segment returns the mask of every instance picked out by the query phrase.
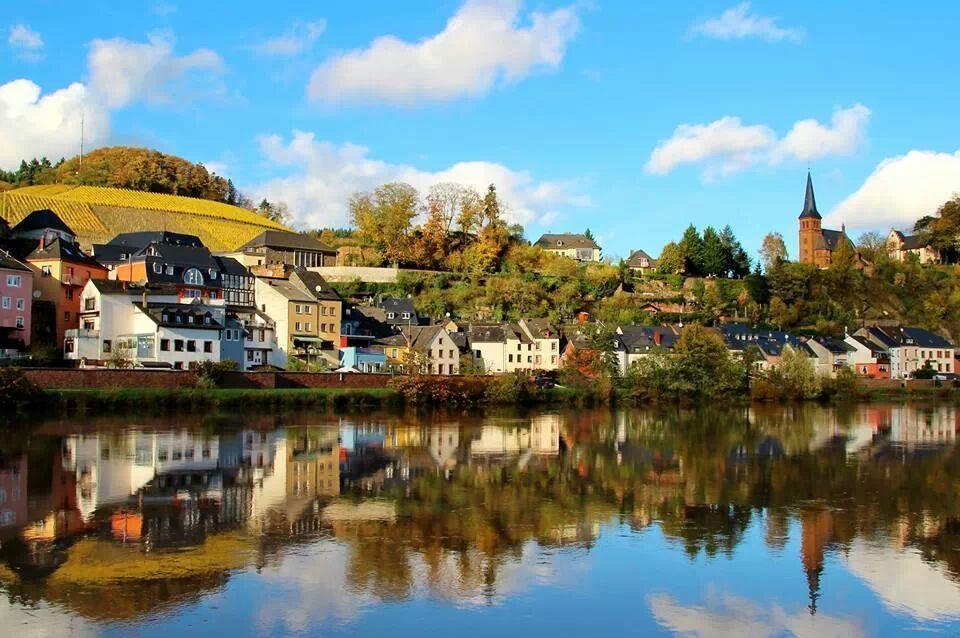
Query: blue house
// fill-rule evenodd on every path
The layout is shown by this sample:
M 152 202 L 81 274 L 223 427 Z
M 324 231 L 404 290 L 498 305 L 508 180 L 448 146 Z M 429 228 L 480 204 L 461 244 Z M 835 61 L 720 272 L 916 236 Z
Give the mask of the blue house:
M 340 364 L 341 368 L 352 368 L 360 372 L 381 372 L 385 370 L 386 364 L 386 356 L 383 351 L 369 348 L 351 346 L 340 349 Z

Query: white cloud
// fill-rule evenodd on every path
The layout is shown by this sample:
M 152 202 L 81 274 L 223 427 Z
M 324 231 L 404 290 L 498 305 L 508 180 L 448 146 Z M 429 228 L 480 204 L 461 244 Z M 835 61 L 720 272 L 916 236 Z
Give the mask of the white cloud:
M 43 57 L 41 51 L 44 45 L 44 43 L 39 33 L 32 30 L 26 25 L 21 23 L 15 25 L 10 28 L 7 41 L 9 46 L 16 51 L 16 57 L 32 62 L 40 60 Z
M 727 116 L 707 124 L 680 124 L 671 137 L 658 143 L 645 166 L 646 172 L 660 175 L 667 174 L 683 164 L 704 164 L 704 178 L 709 179 L 737 172 L 758 164 L 775 165 L 788 160 L 804 161 L 829 156 L 848 155 L 856 151 L 863 144 L 870 110 L 858 104 L 848 109 L 836 109 L 829 125 L 810 119 L 796 122 L 784 138 L 778 138 L 773 129 L 765 125 L 745 125 L 739 117 Z
M 841 202 L 826 218 L 824 223 L 836 225 L 843 223 L 854 229 L 880 229 L 894 227 L 910 230 L 917 218 L 935 213 L 938 208 L 960 190 L 960 151 L 949 153 L 921 150 L 911 150 L 907 154 L 884 159 L 857 190 Z
M 4 143 L 0 145 L 0 167 L 11 169 L 18 165 L 22 159 L 43 156 L 55 161 L 61 157 L 71 157 L 79 151 L 81 114 L 85 116 L 84 128 L 86 142 L 92 146 L 103 141 L 108 133 L 109 125 L 108 111 L 93 98 L 82 83 L 74 83 L 65 88 L 43 95 L 40 86 L 27 79 L 19 79 L 0 85 L 0 138 Z
M 771 42 L 784 41 L 799 41 L 803 39 L 804 33 L 803 29 L 781 27 L 777 22 L 777 18 L 754 15 L 750 15 L 750 2 L 743 2 L 726 10 L 719 16 L 707 19 L 690 27 L 690 34 L 711 38 L 726 40 L 749 38 L 757 38 Z
M 537 69 L 556 69 L 562 62 L 567 45 L 579 29 L 579 19 L 573 6 L 562 8 L 549 13 L 531 12 L 526 24 L 521 27 L 521 0 L 468 0 L 448 21 L 442 32 L 416 42 L 408 42 L 391 35 L 378 37 L 365 49 L 351 51 L 328 60 L 314 71 L 308 87 L 310 99 L 329 102 L 385 102 L 404 105 L 482 95 L 489 91 L 497 81 L 516 82 Z
M 871 114 L 869 109 L 858 104 L 848 109 L 839 109 L 834 112 L 830 127 L 812 119 L 798 121 L 778 145 L 775 154 L 775 158 L 793 158 L 803 161 L 834 155 L 847 155 L 861 147 L 864 141 L 865 128 Z
M 90 86 L 110 108 L 120 108 L 140 99 L 154 105 L 188 101 L 199 94 L 215 93 L 223 89 L 217 81 L 211 81 L 223 71 L 223 62 L 219 55 L 209 49 L 201 48 L 181 57 L 174 54 L 172 36 L 154 33 L 150 35 L 147 42 L 132 42 L 122 38 L 92 41 L 89 54 Z
M 806 609 L 793 613 L 788 613 L 777 605 L 761 607 L 748 600 L 734 596 L 708 596 L 707 606 L 683 605 L 668 595 L 661 594 L 650 597 L 648 601 L 653 616 L 660 625 L 673 633 L 688 636 L 744 636 L 767 637 L 787 635 L 811 638 L 853 638 L 864 635 L 862 627 L 852 619 L 840 618 L 821 613 L 810 615 Z
M 558 208 L 570 206 L 590 206 L 590 198 L 575 192 L 576 182 L 538 181 L 527 171 L 517 171 L 498 163 L 483 161 L 458 162 L 443 170 L 434 172 L 422 170 L 410 165 L 389 163 L 369 157 L 368 148 L 348 143 L 339 145 L 316 139 L 313 133 L 294 131 L 289 141 L 275 134 L 259 138 L 260 150 L 271 164 L 303 168 L 295 175 L 274 179 L 252 189 L 256 196 L 287 203 L 297 223 L 315 227 L 347 225 L 349 219 L 347 203 L 353 193 L 372 189 L 384 183 L 398 181 L 408 182 L 424 194 L 434 183 L 455 182 L 474 187 L 482 194 L 490 183 L 496 184 L 498 193 L 507 205 L 506 215 L 511 221 L 520 223 L 543 222 L 555 215 Z
M 295 22 L 290 29 L 283 34 L 266 40 L 252 47 L 253 51 L 260 55 L 271 56 L 294 56 L 310 48 L 325 30 L 326 26 L 326 20 L 319 20 L 310 22 Z
M 204 166 L 210 173 L 214 173 L 219 176 L 225 177 L 229 169 L 229 165 L 224 162 L 218 161 L 211 161 L 209 162 L 203 162 Z

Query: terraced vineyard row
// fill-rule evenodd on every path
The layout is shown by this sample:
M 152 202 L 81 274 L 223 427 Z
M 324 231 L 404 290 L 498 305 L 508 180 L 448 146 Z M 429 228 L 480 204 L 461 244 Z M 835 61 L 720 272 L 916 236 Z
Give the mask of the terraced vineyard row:
M 79 235 L 82 246 L 104 242 L 120 233 L 148 230 L 166 230 L 197 235 L 212 251 L 232 251 L 267 229 L 288 230 L 283 226 L 250 211 L 219 202 L 178 196 L 99 187 L 61 185 L 57 184 L 26 187 L 0 194 L 0 215 L 13 226 L 32 211 L 47 208 L 54 211 Z
M 250 211 L 221 202 L 180 196 L 103 187 L 55 185 L 51 186 L 33 186 L 17 190 L 29 195 L 35 188 L 38 195 L 42 194 L 62 200 L 88 204 L 140 209 L 171 211 L 214 217 L 276 229 L 284 229 L 282 226 Z

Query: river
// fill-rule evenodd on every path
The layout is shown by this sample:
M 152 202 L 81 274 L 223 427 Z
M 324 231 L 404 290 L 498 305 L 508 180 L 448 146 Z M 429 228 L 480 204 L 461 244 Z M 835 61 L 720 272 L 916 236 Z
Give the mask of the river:
M 0 634 L 10 636 L 291 635 L 522 635 L 863 636 L 960 631 L 960 409 L 951 405 L 870 404 L 837 408 L 814 405 L 685 411 L 599 409 L 477 413 L 439 412 L 88 417 L 38 422 L 0 432 Z

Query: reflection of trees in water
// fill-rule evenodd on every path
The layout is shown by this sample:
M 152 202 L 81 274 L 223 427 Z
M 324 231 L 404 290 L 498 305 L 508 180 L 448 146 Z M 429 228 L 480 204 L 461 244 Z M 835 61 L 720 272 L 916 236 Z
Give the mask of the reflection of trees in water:
M 888 440 L 892 419 L 881 406 L 838 409 L 807 405 L 726 410 L 617 411 L 605 409 L 561 413 L 559 453 L 471 456 L 470 445 L 491 422 L 518 428 L 517 418 L 486 422 L 478 418 L 382 417 L 389 455 L 412 468 L 407 477 L 344 482 L 339 502 L 364 504 L 373 496 L 393 504 L 396 515 L 388 519 L 323 519 L 323 507 L 337 495 L 309 493 L 311 505 L 267 512 L 259 527 L 248 527 L 243 504 L 252 488 L 244 486 L 233 509 L 195 518 L 203 529 L 183 535 L 201 554 L 212 550 L 210 541 L 239 528 L 245 530 L 255 565 L 265 568 L 281 559 L 290 545 L 334 536 L 350 548 L 345 576 L 348 587 L 386 601 L 416 597 L 418 586 L 454 599 L 492 597 L 504 586 L 505 572 L 523 563 L 527 546 L 590 548 L 607 523 L 624 523 L 637 531 L 654 524 L 689 557 L 733 553 L 752 524 L 763 524 L 763 539 L 771 550 L 783 551 L 792 529 L 799 529 L 801 558 L 813 609 L 821 592 L 826 553 L 847 551 L 856 539 L 880 540 L 896 547 L 913 546 L 960 581 L 960 494 L 953 488 L 960 475 L 960 457 L 954 447 L 915 448 Z M 0 558 L 21 579 L 15 585 L 1 575 L 8 597 L 60 600 L 83 614 L 96 618 L 97 592 L 107 593 L 92 577 L 81 586 L 51 579 L 70 550 L 70 538 L 51 544 L 49 570 L 31 576 L 17 563 L 27 550 L 4 542 Z M 208 563 L 207 575 L 127 582 L 114 612 L 131 618 L 218 586 L 235 563 Z M 59 441 L 54 437 L 33 439 L 8 452 L 29 454 L 31 499 L 55 509 L 57 499 L 49 495 Z M 330 462 L 334 455 L 329 428 L 289 428 L 287 463 Z M 440 430 L 457 429 L 454 455 L 422 453 Z M 873 428 L 854 451 L 846 444 L 848 431 L 866 424 Z M 144 519 L 177 531 L 157 510 L 138 508 Z M 92 531 L 106 547 L 115 542 L 101 526 Z M 385 461 L 370 465 L 381 475 Z M 909 416 L 922 425 L 931 419 Z

